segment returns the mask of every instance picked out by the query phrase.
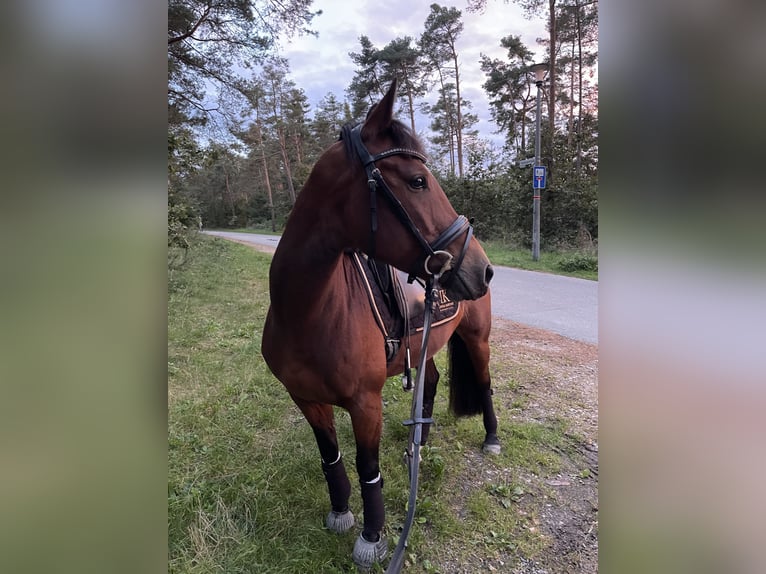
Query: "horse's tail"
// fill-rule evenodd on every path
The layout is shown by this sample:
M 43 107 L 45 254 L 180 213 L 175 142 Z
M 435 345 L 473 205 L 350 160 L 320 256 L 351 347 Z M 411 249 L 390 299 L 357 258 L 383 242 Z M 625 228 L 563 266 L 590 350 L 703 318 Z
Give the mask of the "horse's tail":
M 449 408 L 455 416 L 460 417 L 481 414 L 483 410 L 483 400 L 486 389 L 482 388 L 478 383 L 474 366 L 464 340 L 455 332 L 450 338 L 448 346 L 449 358 Z

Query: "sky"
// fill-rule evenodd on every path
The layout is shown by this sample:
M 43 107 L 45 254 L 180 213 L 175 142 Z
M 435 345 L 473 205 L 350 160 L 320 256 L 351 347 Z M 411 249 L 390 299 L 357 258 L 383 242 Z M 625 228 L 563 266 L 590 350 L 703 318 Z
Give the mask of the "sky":
M 311 8 L 324 12 L 314 19 L 312 28 L 319 33 L 318 37 L 309 36 L 283 41 L 280 54 L 289 60 L 292 78 L 305 92 L 313 109 L 330 92 L 342 101 L 354 74 L 355 66 L 347 53 L 360 51 L 359 37 L 366 34 L 376 48 L 382 48 L 397 37 L 411 36 L 415 41 L 422 32 L 433 1 L 399 0 L 372 1 L 368 0 L 315 0 Z M 535 40 L 546 35 L 544 18 L 526 19 L 521 9 L 513 3 L 500 0 L 487 0 L 487 6 L 483 14 L 467 12 L 465 0 L 440 0 L 439 5 L 457 8 L 462 11 L 463 32 L 457 43 L 461 78 L 461 94 L 474 105 L 471 111 L 480 118 L 476 127 L 482 136 L 502 146 L 503 137 L 492 133 L 498 128 L 491 120 L 487 96 L 481 86 L 486 79 L 479 65 L 480 54 L 504 59 L 506 50 L 500 47 L 500 38 L 510 35 L 520 35 L 522 40 L 537 56 L 536 62 L 545 59 L 543 48 Z M 427 126 L 424 121 L 418 126 L 416 117 L 416 127 L 421 134 Z

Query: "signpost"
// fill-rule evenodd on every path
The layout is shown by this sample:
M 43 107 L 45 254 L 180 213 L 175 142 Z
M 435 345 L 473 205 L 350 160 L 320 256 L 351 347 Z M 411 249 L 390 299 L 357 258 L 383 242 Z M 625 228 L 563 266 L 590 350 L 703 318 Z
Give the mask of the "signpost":
M 538 261 L 540 254 L 540 190 L 545 188 L 546 174 L 546 168 L 540 165 L 541 132 L 540 128 L 541 118 L 541 88 L 548 68 L 548 64 L 535 64 L 529 68 L 529 71 L 535 75 L 535 84 L 537 88 L 536 103 L 536 122 L 535 145 L 535 154 L 533 172 L 533 218 L 532 241 L 532 257 L 533 261 Z
M 540 191 L 545 188 L 546 176 L 546 168 L 543 166 L 535 165 L 532 170 L 533 176 L 533 242 L 532 256 L 534 261 L 538 261 L 540 252 L 540 202 L 541 198 Z M 539 160 L 539 155 L 536 159 Z

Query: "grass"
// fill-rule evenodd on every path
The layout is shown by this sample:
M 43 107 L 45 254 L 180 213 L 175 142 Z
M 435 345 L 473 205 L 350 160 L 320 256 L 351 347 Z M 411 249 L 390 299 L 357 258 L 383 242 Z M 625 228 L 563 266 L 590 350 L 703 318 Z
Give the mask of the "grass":
M 192 246 L 186 263 L 170 276 L 168 299 L 168 511 L 169 573 L 331 573 L 356 572 L 350 556 L 359 525 L 341 537 L 322 527 L 329 503 L 313 434 L 279 382 L 271 374 L 260 356 L 261 331 L 268 303 L 268 270 L 270 255 L 221 239 L 200 235 Z M 511 421 L 511 413 L 498 406 L 503 453 L 495 458 L 480 455 L 483 430 L 480 417 L 458 420 L 446 413 L 446 393 L 443 387 L 437 396 L 434 416 L 438 422 L 424 451 L 416 523 L 410 537 L 407 573 L 446 573 L 445 561 L 477 566 L 502 557 L 504 564 L 539 554 L 549 542 L 534 528 L 536 512 L 524 506 L 536 494 L 513 480 L 518 474 L 544 476 L 555 474 L 560 467 L 559 453 L 564 442 L 563 426 Z M 406 512 L 408 484 L 402 455 L 409 431 L 399 423 L 409 417 L 411 395 L 402 392 L 399 379 L 391 379 L 383 391 L 385 425 L 381 445 L 381 465 L 385 478 L 384 498 L 387 512 L 387 533 L 392 549 Z M 336 410 L 336 426 L 353 488 L 350 504 L 361 524 L 361 503 L 354 465 L 354 445 L 349 416 L 344 411 Z M 436 357 L 440 372 L 446 373 L 444 352 Z M 482 478 L 481 469 L 495 477 L 489 482 Z
M 592 280 L 598 280 L 598 256 L 588 252 L 578 251 L 541 251 L 539 260 L 533 262 L 531 250 L 512 247 L 502 242 L 488 241 L 481 243 L 493 265 L 498 265 L 528 270 L 552 273 Z

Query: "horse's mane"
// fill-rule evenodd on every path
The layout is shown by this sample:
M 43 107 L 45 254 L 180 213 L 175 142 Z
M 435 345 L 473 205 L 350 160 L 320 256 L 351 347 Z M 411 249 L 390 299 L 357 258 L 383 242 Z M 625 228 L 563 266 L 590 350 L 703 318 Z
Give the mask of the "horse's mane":
M 388 133 L 392 139 L 394 147 L 413 150 L 425 156 L 426 154 L 424 147 L 415 133 L 405 124 L 398 120 L 392 120 L 388 129 Z M 343 125 L 338 139 L 343 140 L 346 156 L 351 160 L 357 160 L 349 132 L 359 124 L 349 124 Z

